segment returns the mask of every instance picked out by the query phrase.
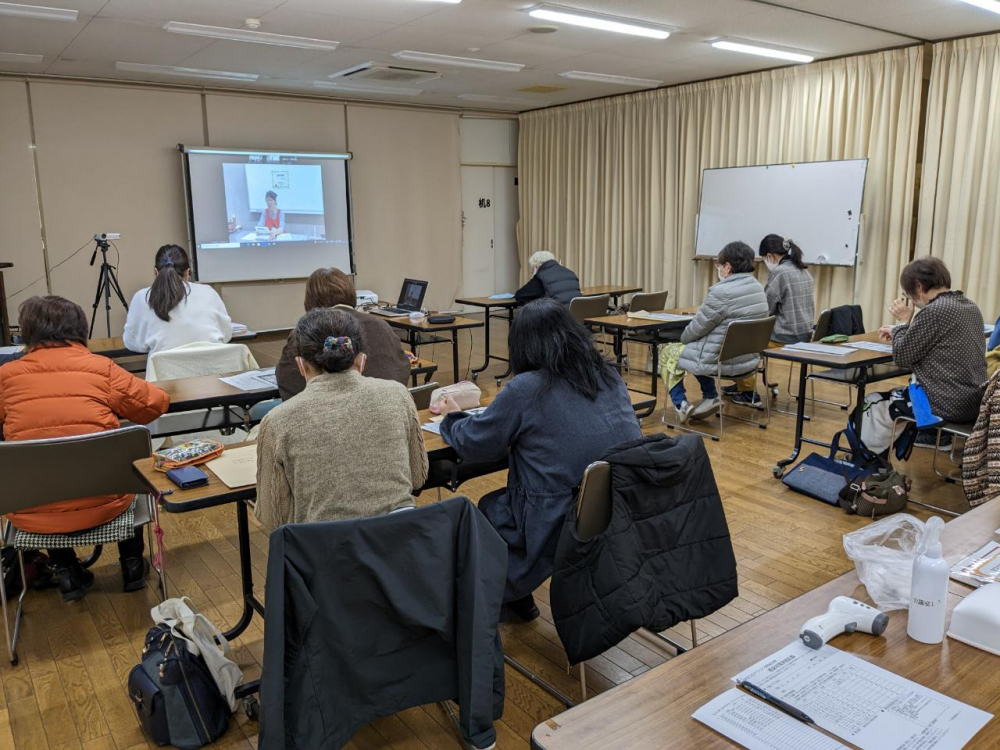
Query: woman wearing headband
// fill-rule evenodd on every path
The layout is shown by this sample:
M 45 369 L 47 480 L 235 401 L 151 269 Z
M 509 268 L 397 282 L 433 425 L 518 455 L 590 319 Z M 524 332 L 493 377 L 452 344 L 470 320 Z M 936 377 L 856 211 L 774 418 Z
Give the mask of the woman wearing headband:
M 196 342 L 228 343 L 232 336 L 231 319 L 219 294 L 210 286 L 191 282 L 191 271 L 188 256 L 184 249 L 176 245 L 164 245 L 156 253 L 154 264 L 154 279 L 152 285 L 137 292 L 130 303 L 123 335 L 124 346 L 135 352 L 156 352 Z
M 366 361 L 364 335 L 361 327 L 350 311 L 322 308 L 309 311 L 299 321 L 293 333 L 297 367 L 306 382 L 305 389 L 293 399 L 271 410 L 261 423 L 258 444 L 258 490 L 255 514 L 268 532 L 286 523 L 340 520 L 380 515 L 416 504 L 412 494 L 426 482 L 428 462 L 415 405 L 405 386 L 393 381 L 363 377 Z
M 770 315 L 777 316 L 771 339 L 778 344 L 787 344 L 810 341 L 812 335 L 815 319 L 814 282 L 803 260 L 803 253 L 793 240 L 769 233 L 760 243 L 759 255 L 764 261 L 770 274 L 765 289 Z M 763 406 L 760 397 L 754 390 L 755 381 L 752 377 L 722 389 L 724 395 L 731 397 L 734 402 L 756 407 Z

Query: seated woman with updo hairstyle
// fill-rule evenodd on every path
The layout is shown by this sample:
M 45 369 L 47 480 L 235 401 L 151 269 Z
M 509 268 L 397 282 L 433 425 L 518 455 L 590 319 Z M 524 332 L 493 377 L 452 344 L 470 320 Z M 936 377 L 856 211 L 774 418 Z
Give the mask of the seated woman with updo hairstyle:
M 260 425 L 258 444 L 258 491 L 255 515 L 268 532 L 286 523 L 344 520 L 379 515 L 415 505 L 413 493 L 427 481 L 428 460 L 414 403 L 406 387 L 397 382 L 363 377 L 366 358 L 362 328 L 350 311 L 320 308 L 312 310 L 300 319 L 293 333 L 297 367 L 307 383 L 300 394 L 269 412 Z

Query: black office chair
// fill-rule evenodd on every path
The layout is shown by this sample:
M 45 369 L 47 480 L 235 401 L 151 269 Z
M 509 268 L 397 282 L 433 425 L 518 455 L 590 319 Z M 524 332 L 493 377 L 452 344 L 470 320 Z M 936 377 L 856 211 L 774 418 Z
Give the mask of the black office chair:
M 166 577 L 162 567 L 156 567 L 156 545 L 151 527 L 155 514 L 154 500 L 145 484 L 133 468 L 133 461 L 151 456 L 150 432 L 145 427 L 133 425 L 113 430 L 78 436 L 33 440 L 0 442 L 0 474 L 4 479 L 4 492 L 0 498 L 0 517 L 32 507 L 80 498 L 136 493 L 135 526 L 147 528 L 147 551 L 152 569 L 158 574 L 161 599 L 167 599 Z M 0 595 L 9 655 L 12 666 L 18 663 L 17 647 L 26 589 L 23 556 L 17 552 L 22 574 L 22 587 L 11 633 L 5 588 L 0 584 Z M 0 523 L 0 548 L 12 544 L 16 530 L 10 522 L 5 520 Z

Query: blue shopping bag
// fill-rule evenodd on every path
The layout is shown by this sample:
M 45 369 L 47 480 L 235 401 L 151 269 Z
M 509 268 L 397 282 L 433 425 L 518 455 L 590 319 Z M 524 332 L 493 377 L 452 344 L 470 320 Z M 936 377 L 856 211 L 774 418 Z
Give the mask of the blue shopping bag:
M 909 385 L 909 399 L 912 407 L 917 428 L 921 430 L 934 427 L 944 422 L 944 420 L 933 413 L 926 391 L 922 385 L 914 381 Z

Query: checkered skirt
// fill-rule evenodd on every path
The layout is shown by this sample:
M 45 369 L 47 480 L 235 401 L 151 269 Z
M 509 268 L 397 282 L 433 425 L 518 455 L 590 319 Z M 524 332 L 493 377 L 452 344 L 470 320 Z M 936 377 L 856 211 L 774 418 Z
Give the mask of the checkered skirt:
M 14 548 L 20 550 L 85 547 L 108 544 L 129 539 L 135 534 L 134 521 L 136 499 L 120 516 L 100 526 L 76 532 L 61 534 L 42 534 L 16 530 L 13 543 Z

